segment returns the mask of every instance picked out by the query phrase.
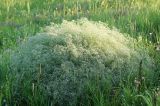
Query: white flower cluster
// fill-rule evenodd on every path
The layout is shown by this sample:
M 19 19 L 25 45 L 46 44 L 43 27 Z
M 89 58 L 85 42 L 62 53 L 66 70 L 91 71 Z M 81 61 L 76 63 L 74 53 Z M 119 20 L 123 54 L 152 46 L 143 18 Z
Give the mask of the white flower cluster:
M 61 105 L 73 103 L 75 103 L 77 97 L 83 92 L 83 88 L 89 80 L 96 80 L 98 79 L 103 81 L 109 79 L 111 75 L 113 80 L 118 82 L 123 75 L 128 72 L 135 71 L 138 69 L 138 65 L 140 60 L 140 54 L 134 48 L 133 39 L 126 36 L 114 29 L 112 30 L 105 25 L 105 23 L 88 21 L 87 19 L 81 19 L 77 21 L 63 21 L 62 24 L 54 24 L 50 26 L 46 27 L 46 32 L 38 34 L 38 35 L 31 37 L 18 48 L 16 52 L 12 55 L 11 66 L 11 70 L 12 76 L 15 76 L 16 80 L 14 84 L 15 88 L 22 87 L 21 82 L 29 83 L 32 89 L 33 83 L 38 85 L 41 89 L 47 96 L 52 98 L 52 100 Z M 20 92 L 19 90 L 16 92 Z

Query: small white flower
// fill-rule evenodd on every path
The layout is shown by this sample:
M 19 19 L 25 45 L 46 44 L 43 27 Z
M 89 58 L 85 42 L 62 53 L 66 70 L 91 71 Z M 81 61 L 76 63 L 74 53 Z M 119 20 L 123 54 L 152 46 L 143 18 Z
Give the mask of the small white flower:
M 152 35 L 152 33 L 148 33 L 151 35 Z
M 156 47 L 156 51 L 160 51 L 160 45 L 157 45 Z

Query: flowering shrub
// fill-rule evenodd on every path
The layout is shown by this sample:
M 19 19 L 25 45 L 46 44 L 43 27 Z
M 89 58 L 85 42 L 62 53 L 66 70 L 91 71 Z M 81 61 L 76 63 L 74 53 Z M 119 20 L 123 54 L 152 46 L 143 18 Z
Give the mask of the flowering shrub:
M 18 94 L 22 96 L 24 93 L 24 88 L 29 88 L 33 93 L 36 85 L 49 99 L 54 101 L 54 104 L 65 105 L 70 105 L 75 103 L 78 96 L 83 93 L 83 88 L 88 81 L 93 80 L 99 80 L 104 81 L 111 78 L 112 84 L 118 84 L 119 80 L 128 73 L 132 71 L 138 71 L 139 63 L 141 59 L 145 58 L 147 65 L 144 64 L 144 67 L 149 67 L 150 63 L 149 64 L 150 59 L 146 53 L 142 52 L 135 43 L 135 40 L 122 34 L 115 29 L 111 29 L 107 27 L 104 23 L 88 21 L 87 19 L 81 19 L 77 21 L 64 21 L 60 24 L 53 24 L 47 27 L 45 32 L 29 38 L 15 51 L 11 58 L 11 63 L 10 67 L 11 71 L 11 75 L 16 78 L 13 82 L 14 89 L 13 95 Z

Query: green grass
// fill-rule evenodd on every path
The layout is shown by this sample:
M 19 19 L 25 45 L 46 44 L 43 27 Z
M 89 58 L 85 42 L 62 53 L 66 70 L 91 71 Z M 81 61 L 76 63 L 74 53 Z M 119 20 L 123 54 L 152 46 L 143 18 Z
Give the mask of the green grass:
M 117 27 L 122 33 L 126 33 L 138 40 L 142 35 L 142 39 L 140 42 L 144 46 L 141 48 L 147 48 L 150 55 L 155 61 L 155 69 L 153 69 L 154 78 L 147 78 L 147 74 L 151 73 L 142 73 L 145 74 L 141 76 L 139 73 L 131 73 L 131 75 L 121 79 L 125 79 L 120 83 L 117 88 L 111 85 L 107 81 L 102 88 L 96 88 L 96 84 L 92 82 L 86 87 L 86 91 L 85 98 L 81 97 L 77 104 L 78 105 L 82 105 L 109 106 L 115 106 L 120 105 L 128 106 L 132 105 L 139 106 L 156 106 L 160 105 L 160 51 L 156 51 L 155 48 L 160 42 L 160 0 L 1 0 L 0 5 L 0 102 L 4 98 L 6 98 L 8 104 L 11 104 L 13 99 L 17 98 L 12 96 L 12 85 L 11 87 L 12 79 L 9 77 L 8 72 L 9 68 L 8 64 L 10 52 L 11 52 L 29 36 L 34 36 L 36 33 L 43 32 L 43 28 L 48 25 L 52 22 L 56 23 L 60 23 L 64 20 L 76 20 L 82 17 L 86 17 L 90 20 L 97 21 L 101 21 L 107 24 L 112 28 Z M 34 86 L 37 87 L 34 97 L 31 90 L 30 92 L 28 87 L 27 89 L 26 87 L 25 94 L 28 98 L 28 105 L 34 106 L 47 105 L 51 105 L 49 99 L 43 98 L 45 96 L 40 96 L 41 92 L 39 91 L 38 86 Z M 142 77 L 146 78 L 145 81 L 140 82 Z M 145 71 L 142 66 L 139 71 Z M 111 92 L 115 92 L 115 94 L 111 96 Z M 137 80 L 132 76 L 137 76 Z M 138 86 L 143 90 L 138 90 Z
M 1 48 L 7 48 L 11 46 L 16 44 L 18 40 L 25 38 L 27 36 L 31 36 L 40 31 L 41 27 L 48 25 L 52 22 L 59 23 L 64 19 L 68 20 L 77 19 L 81 17 L 86 17 L 92 20 L 106 22 L 111 26 L 115 26 L 123 32 L 128 33 L 133 36 L 138 36 L 140 35 L 148 37 L 150 32 L 154 34 L 149 39 L 154 42 L 159 41 L 159 30 L 160 18 L 159 5 L 160 5 L 159 1 L 155 0 L 149 1 L 151 0 L 144 0 L 143 2 L 139 2 L 139 0 L 122 0 L 108 1 L 102 0 L 98 1 L 96 0 L 82 1 L 84 0 L 78 1 L 67 1 L 41 0 L 27 1 L 23 0 L 16 2 L 18 0 L 12 0 L 12 2 L 9 0 L 2 0 L 0 12 L 0 33 L 1 35 L 0 40 Z

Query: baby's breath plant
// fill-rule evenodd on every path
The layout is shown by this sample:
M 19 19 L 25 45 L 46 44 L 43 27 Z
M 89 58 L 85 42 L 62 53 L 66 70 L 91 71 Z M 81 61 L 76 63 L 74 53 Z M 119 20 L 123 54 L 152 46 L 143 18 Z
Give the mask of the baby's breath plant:
M 118 85 L 123 78 L 132 72 L 137 72 L 139 67 L 139 63 L 141 60 L 145 60 L 143 67 L 147 69 L 152 68 L 152 63 L 150 58 L 145 50 L 142 51 L 138 46 L 138 42 L 131 38 L 126 35 L 121 34 L 117 29 L 111 29 L 101 22 L 97 22 L 89 21 L 86 19 L 81 19 L 77 21 L 64 21 L 60 24 L 53 24 L 45 28 L 45 32 L 37 34 L 36 36 L 30 37 L 25 41 L 21 44 L 11 57 L 10 73 L 11 77 L 14 77 L 13 84 L 13 95 L 14 95 L 26 98 L 25 100 L 28 100 L 25 92 L 30 93 L 34 96 L 35 88 L 40 90 L 36 90 L 43 93 L 46 98 L 50 101 L 50 104 L 67 105 L 75 105 L 78 96 L 82 94 L 84 89 L 84 86 L 90 81 L 98 80 L 102 83 L 109 79 L 111 83 L 114 86 Z

